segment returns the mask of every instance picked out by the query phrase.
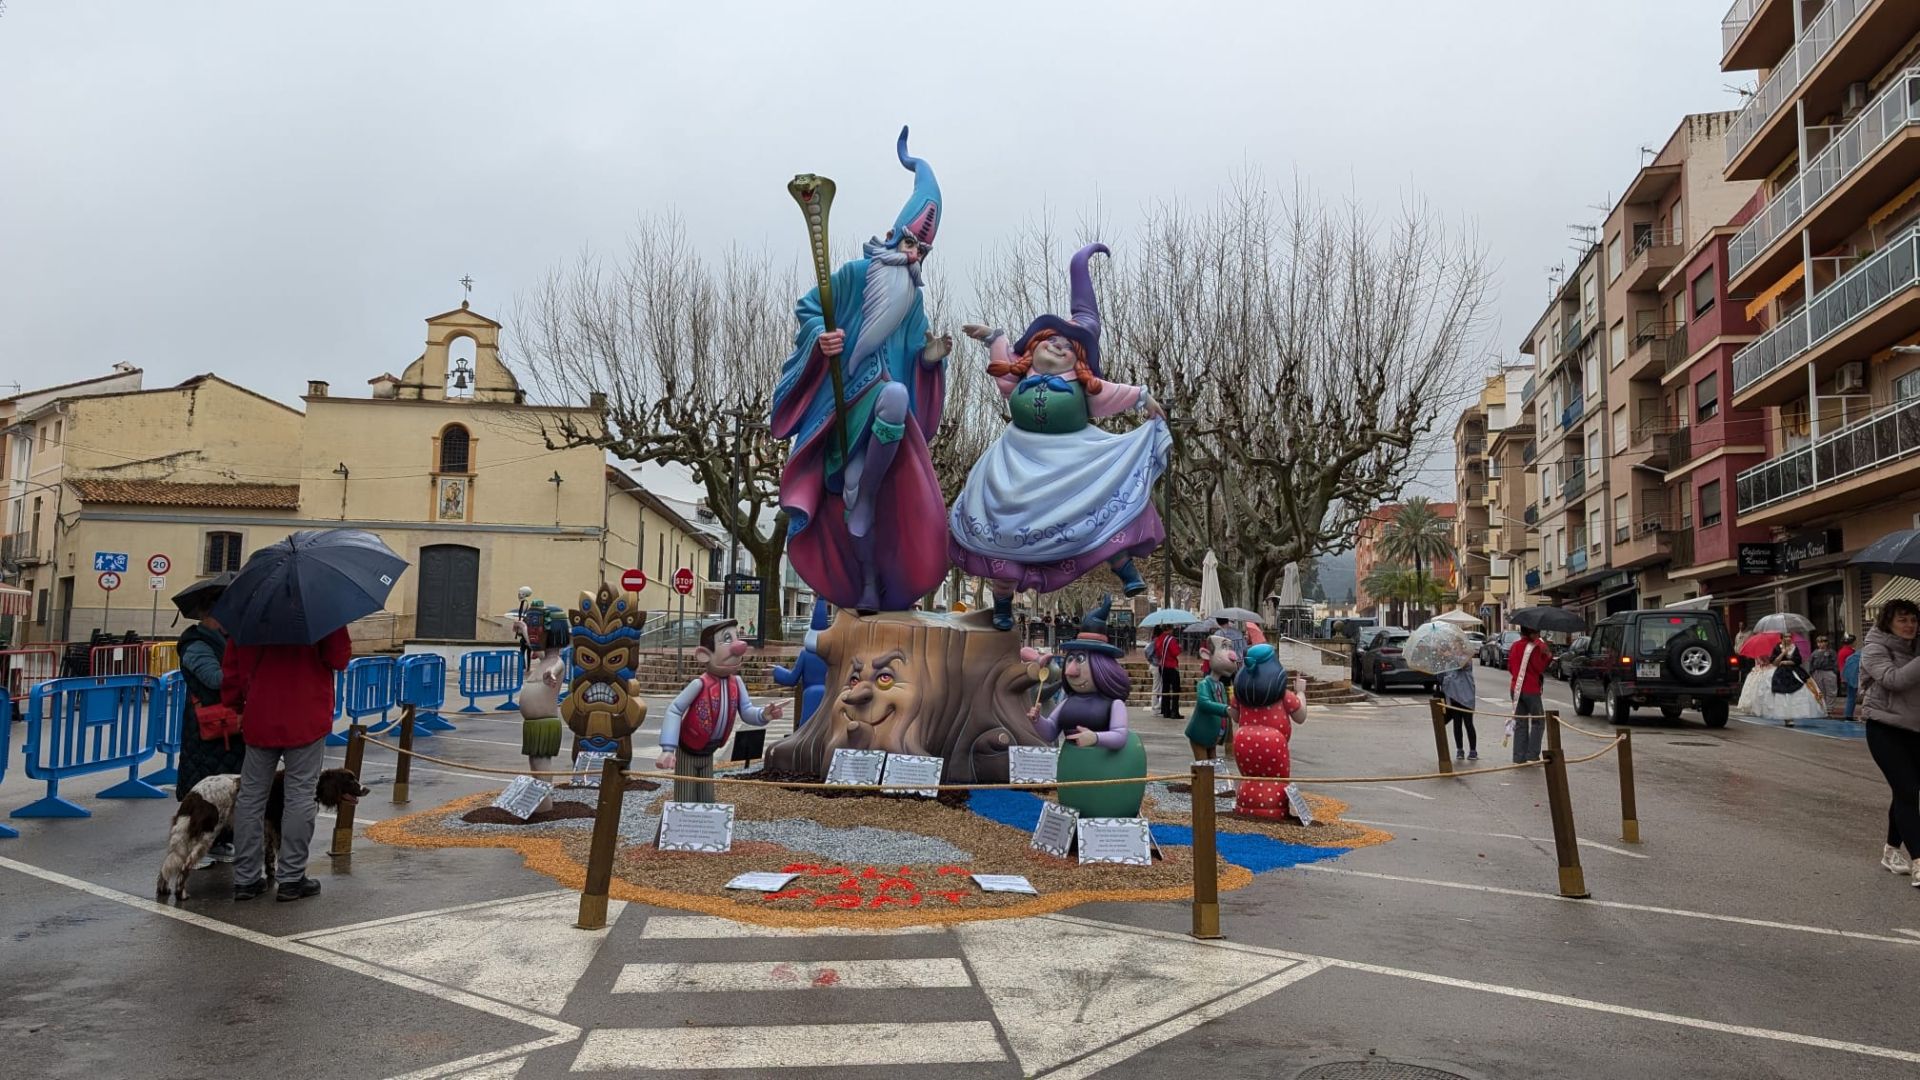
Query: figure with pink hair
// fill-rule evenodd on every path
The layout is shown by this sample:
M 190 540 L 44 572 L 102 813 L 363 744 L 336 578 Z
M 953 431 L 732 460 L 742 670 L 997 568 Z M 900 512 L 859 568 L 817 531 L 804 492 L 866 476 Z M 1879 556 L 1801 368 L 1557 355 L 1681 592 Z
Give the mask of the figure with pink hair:
M 1258 626 L 1247 624 L 1249 645 L 1242 665 L 1233 682 L 1237 719 L 1232 745 L 1241 776 L 1276 779 L 1245 780 L 1238 786 L 1234 813 L 1255 817 L 1279 819 L 1291 816 L 1285 791 L 1290 773 L 1290 739 L 1294 723 L 1304 722 L 1305 706 L 1302 696 L 1289 686 L 1288 672 Z

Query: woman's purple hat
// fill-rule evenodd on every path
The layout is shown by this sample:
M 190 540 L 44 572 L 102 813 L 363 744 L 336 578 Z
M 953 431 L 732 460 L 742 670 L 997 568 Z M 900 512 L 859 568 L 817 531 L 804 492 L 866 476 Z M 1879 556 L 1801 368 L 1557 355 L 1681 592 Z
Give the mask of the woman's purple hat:
M 1071 319 L 1066 319 L 1054 314 L 1043 314 L 1034 320 L 1015 343 L 1013 352 L 1017 355 L 1024 354 L 1037 334 L 1049 330 L 1080 345 L 1085 353 L 1088 365 L 1095 376 L 1104 378 L 1099 361 L 1100 322 L 1097 301 L 1093 290 L 1088 263 L 1093 253 L 1111 254 L 1106 245 L 1096 242 L 1083 247 L 1072 257 L 1069 269 Z

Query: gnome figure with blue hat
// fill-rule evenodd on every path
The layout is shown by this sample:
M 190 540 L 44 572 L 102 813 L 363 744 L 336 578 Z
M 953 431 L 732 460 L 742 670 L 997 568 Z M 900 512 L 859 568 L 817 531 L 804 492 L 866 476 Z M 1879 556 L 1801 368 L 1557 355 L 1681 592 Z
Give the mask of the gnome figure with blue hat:
M 1129 730 L 1127 711 L 1132 682 L 1121 662 L 1123 651 L 1109 642 L 1106 625 L 1112 607 L 1110 596 L 1083 619 L 1079 635 L 1058 645 L 1066 659 L 1064 671 L 1065 695 L 1050 711 L 1035 720 L 1035 729 L 1043 740 L 1063 739 L 1057 774 L 1059 780 L 1118 779 L 1148 776 L 1146 754 L 1138 734 Z M 1146 790 L 1143 783 L 1060 788 L 1058 801 L 1087 817 L 1137 817 Z
M 773 669 L 773 678 L 777 685 L 802 688 L 800 710 L 795 723 L 796 730 L 804 726 L 814 714 L 824 697 L 828 666 L 818 650 L 820 635 L 831 626 L 830 607 L 825 599 L 816 599 L 809 629 L 804 638 L 804 643 L 791 668 L 776 664 Z
M 949 514 L 952 562 L 968 573 L 991 582 L 995 595 L 994 625 L 1009 630 L 1013 595 L 1028 588 L 1046 593 L 1063 587 L 1103 564 L 1113 569 L 1130 598 L 1148 589 L 1132 560 L 1157 548 L 1166 535 L 1152 500 L 1152 486 L 1167 467 L 1171 441 L 1163 410 L 1144 387 L 1108 382 L 1102 378 L 1099 314 L 1088 265 L 1092 255 L 1109 251 L 1096 242 L 1077 251 L 1070 263 L 1071 318 L 1046 313 L 1033 321 L 1016 341 L 999 329 L 969 324 L 962 331 L 989 346 L 989 372 L 1009 405 L 1012 423 L 976 463 Z M 1131 411 L 1145 412 L 1147 421 L 1123 433 L 1106 432 L 1091 421 Z
M 928 163 L 907 153 L 907 128 L 902 128 L 896 149 L 900 163 L 915 175 L 913 193 L 887 233 L 864 244 L 863 256 L 840 267 L 827 282 L 833 316 L 829 324 L 819 285 L 797 301 L 794 350 L 785 361 L 773 397 L 772 434 L 793 441 L 780 480 L 780 503 L 789 518 L 788 554 L 797 574 L 833 605 L 867 611 L 904 610 L 939 586 L 948 571 L 944 499 L 926 447 L 938 430 L 944 402 L 944 367 L 953 339 L 930 330 L 922 299 L 922 264 L 930 252 L 943 212 L 940 189 Z

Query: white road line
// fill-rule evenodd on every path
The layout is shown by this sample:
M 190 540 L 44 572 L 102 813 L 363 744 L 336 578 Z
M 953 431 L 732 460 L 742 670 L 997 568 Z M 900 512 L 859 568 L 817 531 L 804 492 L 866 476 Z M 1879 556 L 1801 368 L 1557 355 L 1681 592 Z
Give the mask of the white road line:
M 613 993 L 698 992 L 833 989 L 858 990 L 892 990 L 926 988 L 963 988 L 973 985 L 964 963 L 956 957 L 925 959 L 886 960 L 635 963 L 624 966 L 613 985 Z
M 368 825 L 378 824 L 380 819 L 372 819 L 356 814 L 354 823 L 356 829 Z M 334 811 L 322 810 L 316 810 L 316 816 L 337 820 L 337 815 Z
M 1393 785 L 1379 785 L 1380 789 L 1391 791 L 1414 798 L 1429 801 L 1436 801 L 1436 797 Z
M 995 1062 L 1005 1060 L 1005 1052 L 992 1023 L 985 1021 L 958 1022 L 725 1026 L 719 1027 L 603 1029 L 589 1032 L 571 1069 L 575 1072 L 611 1070 L 682 1070 L 694 1062 L 702 1071 L 728 1069 L 812 1068 L 826 1062 L 836 1067 Z
M 1491 894 L 1532 898 L 1573 904 L 1668 915 L 1819 935 L 1909 945 L 1920 945 L 1920 940 L 1880 934 L 1649 905 L 1593 899 L 1572 899 L 1555 894 L 1493 886 L 1403 876 L 1301 863 L 1289 869 L 1482 892 Z
M 1516 834 L 1499 833 L 1452 829 L 1422 824 L 1395 823 L 1343 817 L 1341 820 L 1358 824 L 1382 827 L 1420 830 L 1461 835 L 1521 840 L 1535 843 L 1550 844 L 1554 842 L 1552 838 L 1532 837 Z M 1648 859 L 1648 855 L 1631 851 L 1583 838 L 1576 838 L 1579 844 L 1629 858 Z
M 304 941 L 308 939 L 435 917 L 458 912 L 519 903 L 561 895 L 575 895 L 574 890 L 561 889 L 543 891 L 495 900 L 480 901 L 313 930 L 302 931 L 286 936 L 287 940 Z
M 576 1041 L 581 1033 L 578 1027 L 553 1018 L 416 977 L 396 972 L 308 945 L 239 927 L 193 912 L 1 856 L 0 867 L 93 896 L 307 960 L 314 961 L 398 987 L 451 1002 L 549 1034 L 543 1038 L 408 1073 L 392 1080 L 425 1080 Z
M 801 929 L 764 926 L 709 916 L 672 916 L 656 915 L 648 917 L 641 933 L 642 939 L 729 939 L 747 937 L 885 936 L 947 933 L 942 927 L 934 926 L 879 928 L 831 927 Z
M 1896 933 L 1904 934 L 1920 939 L 1920 930 L 1904 928 L 1894 928 Z
M 1789 1043 L 1911 1063 L 1920 1063 L 1920 1052 L 1745 1025 L 1739 1025 L 1601 1002 L 1589 999 L 1443 976 L 1414 970 L 1219 941 L 1196 942 L 1212 947 L 1294 959 L 1328 968 L 1339 968 L 1603 1013 L 1756 1039 Z M 1194 943 L 1188 935 L 1064 915 L 1051 915 L 1044 918 Z

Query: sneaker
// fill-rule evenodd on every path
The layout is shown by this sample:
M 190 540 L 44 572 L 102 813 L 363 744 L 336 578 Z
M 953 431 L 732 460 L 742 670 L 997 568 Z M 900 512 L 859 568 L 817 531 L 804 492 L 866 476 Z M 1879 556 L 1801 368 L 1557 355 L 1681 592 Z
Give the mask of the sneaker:
M 267 881 L 264 877 L 251 883 L 236 884 L 233 888 L 233 900 L 238 901 L 245 901 L 253 899 L 261 895 L 267 888 Z
M 217 863 L 232 863 L 235 858 L 235 851 L 231 842 L 214 844 L 209 850 L 208 857 Z
M 1912 872 L 1913 866 L 1906 854 L 1898 847 L 1890 845 L 1883 845 L 1883 855 L 1880 864 L 1887 870 L 1895 874 L 1908 874 Z
M 1795 726 L 1795 721 L 1790 718 L 1783 721 L 1783 725 L 1790 728 Z
M 1478 760 L 1479 756 L 1477 750 L 1469 751 L 1468 758 L 1470 760 Z
M 293 901 L 317 895 L 321 890 L 321 883 L 309 877 L 303 877 L 296 881 L 283 883 L 278 886 L 276 892 L 276 900 L 282 902 Z
M 209 868 L 215 865 L 216 861 L 210 852 L 195 863 L 191 869 L 195 871 L 204 870 Z

